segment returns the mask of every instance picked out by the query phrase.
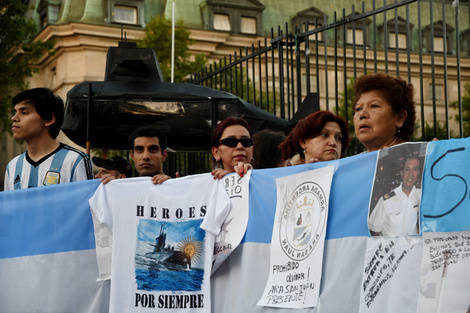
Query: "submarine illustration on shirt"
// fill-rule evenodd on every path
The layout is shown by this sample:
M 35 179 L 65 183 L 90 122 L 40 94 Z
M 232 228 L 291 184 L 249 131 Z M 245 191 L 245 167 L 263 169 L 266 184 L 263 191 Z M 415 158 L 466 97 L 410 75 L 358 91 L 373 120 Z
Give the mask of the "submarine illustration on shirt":
M 186 270 L 191 270 L 192 263 L 198 260 L 201 253 L 202 243 L 191 238 L 184 239 L 179 243 L 177 248 L 166 243 L 167 239 L 167 234 L 165 231 L 165 225 L 161 224 L 159 235 L 155 238 L 155 244 L 149 244 L 154 247 L 152 252 L 147 252 L 144 256 L 155 261 L 155 263 L 152 269 L 159 270 L 179 271 Z

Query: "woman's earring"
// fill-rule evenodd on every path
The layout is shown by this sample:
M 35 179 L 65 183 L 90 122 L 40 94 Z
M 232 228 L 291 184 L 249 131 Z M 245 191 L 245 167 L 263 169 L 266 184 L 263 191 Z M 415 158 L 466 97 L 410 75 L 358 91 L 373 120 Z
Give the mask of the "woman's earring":
M 217 165 L 218 170 L 219 169 L 223 169 L 222 163 L 221 160 L 218 160 L 216 161 Z

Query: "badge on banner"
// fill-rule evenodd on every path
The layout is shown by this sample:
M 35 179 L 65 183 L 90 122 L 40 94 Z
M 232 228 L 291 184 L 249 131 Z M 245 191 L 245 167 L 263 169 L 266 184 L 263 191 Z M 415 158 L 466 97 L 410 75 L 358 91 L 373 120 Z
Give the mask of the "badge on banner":
M 248 171 L 242 178 L 238 174 L 226 175 L 223 179 L 224 185 L 232 204 L 230 213 L 229 213 L 222 226 L 219 234 L 216 238 L 214 248 L 214 261 L 211 274 L 215 272 L 240 243 L 245 233 L 247 227 L 249 215 L 249 184 L 251 175 L 251 171 Z
M 262 297 L 257 305 L 284 308 L 301 308 L 316 307 L 318 300 L 322 269 L 323 253 L 328 213 L 329 197 L 332 179 L 335 169 L 334 165 L 276 179 L 277 195 L 277 202 L 276 213 L 271 243 L 270 264 L 270 274 Z

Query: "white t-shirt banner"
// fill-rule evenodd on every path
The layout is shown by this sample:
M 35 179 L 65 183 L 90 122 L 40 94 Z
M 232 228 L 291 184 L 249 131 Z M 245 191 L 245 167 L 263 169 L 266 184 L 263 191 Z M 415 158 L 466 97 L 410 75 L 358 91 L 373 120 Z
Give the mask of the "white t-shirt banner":
M 317 306 L 322 270 L 323 251 L 328 213 L 329 197 L 334 170 L 334 166 L 326 167 L 276 179 L 277 191 L 277 205 L 271 244 L 270 263 L 270 274 L 263 295 L 257 305 L 285 308 L 305 308 Z
M 211 312 L 210 287 L 210 275 L 212 263 L 214 240 L 230 209 L 230 202 L 221 180 L 214 180 L 210 174 L 203 174 L 169 180 L 159 185 L 154 185 L 149 177 L 120 180 L 114 180 L 106 185 L 100 185 L 95 194 L 89 201 L 92 209 L 98 219 L 110 227 L 113 233 L 110 308 L 110 312 L 146 312 L 150 309 L 159 311 L 166 310 L 173 312 Z M 205 186 L 206 192 L 200 193 L 201 184 Z
M 93 221 L 95 242 L 96 246 L 96 254 L 98 265 L 99 272 L 99 276 L 98 280 L 111 280 L 111 275 L 112 253 L 113 238 L 111 229 L 105 224 L 100 222 L 92 210 L 91 213 Z
M 463 231 L 461 232 L 449 232 L 433 233 L 427 232 L 423 233 L 423 251 L 421 275 L 421 285 L 418 302 L 418 313 L 427 313 L 470 312 L 470 231 Z
M 251 171 L 247 171 L 249 172 L 242 177 L 237 174 L 226 175 L 222 180 L 227 193 L 231 201 L 231 209 L 221 228 L 221 230 L 215 241 L 214 252 L 214 261 L 212 271 L 213 274 L 240 243 L 245 233 L 249 216 L 249 184 L 251 175 Z

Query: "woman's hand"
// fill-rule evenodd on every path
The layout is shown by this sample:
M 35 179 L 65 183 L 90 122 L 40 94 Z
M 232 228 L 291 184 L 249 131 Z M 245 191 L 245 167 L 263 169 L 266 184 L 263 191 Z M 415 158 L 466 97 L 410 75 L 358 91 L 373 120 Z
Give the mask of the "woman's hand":
M 234 168 L 234 172 L 238 174 L 241 178 L 242 177 L 248 172 L 246 171 L 253 169 L 252 165 L 248 163 L 239 162 Z M 215 169 L 217 170 L 213 170 L 211 174 L 214 176 L 214 179 L 220 179 L 231 172 L 227 170 L 223 169 Z
M 225 170 L 221 168 L 219 169 L 217 169 L 213 170 L 211 174 L 215 177 L 212 178 L 217 179 L 221 179 L 226 175 L 230 173 L 228 170 Z
M 250 163 L 246 163 L 240 162 L 234 168 L 234 172 L 238 173 L 239 176 L 242 177 L 246 174 L 248 170 L 252 170 L 253 168 L 253 167 Z

